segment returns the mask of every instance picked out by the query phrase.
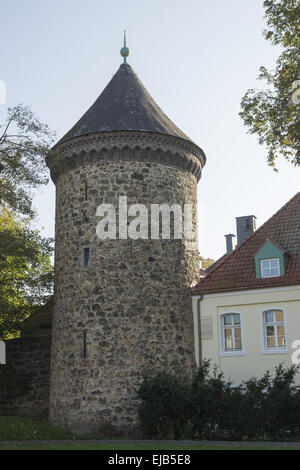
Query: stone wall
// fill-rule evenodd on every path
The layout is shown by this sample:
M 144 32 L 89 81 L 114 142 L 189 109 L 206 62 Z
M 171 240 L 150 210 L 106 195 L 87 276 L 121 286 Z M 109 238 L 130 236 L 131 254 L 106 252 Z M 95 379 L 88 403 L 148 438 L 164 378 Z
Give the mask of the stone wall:
M 15 398 L 10 394 L 1 393 L 1 382 L 0 385 L 0 415 L 13 416 L 19 416 L 40 419 L 47 419 L 49 406 L 49 384 L 50 362 L 51 340 L 51 329 L 47 333 L 31 336 L 26 336 L 16 339 L 10 340 L 6 342 L 6 359 L 7 365 L 0 365 L 0 370 L 6 367 L 13 370 L 16 378 L 21 376 L 26 386 L 26 392 Z
M 191 283 L 199 278 L 198 251 L 188 251 L 183 240 L 177 239 L 99 240 L 96 235 L 96 227 L 99 220 L 95 211 L 101 203 L 111 203 L 117 208 L 120 196 L 127 196 L 129 205 L 140 202 L 150 209 L 150 204 L 191 204 L 193 208 L 193 229 L 196 225 L 197 195 L 197 176 L 181 165 L 180 156 L 157 149 L 115 148 L 99 150 L 81 157 L 80 165 L 65 155 L 58 156 L 58 165 L 66 158 L 69 162 L 61 173 L 56 173 L 56 243 L 55 266 L 55 308 L 53 327 L 50 404 L 50 423 L 79 432 L 98 431 L 107 426 L 127 435 L 138 429 L 138 420 L 136 391 L 145 371 L 178 365 L 186 370 L 190 370 L 194 361 L 194 342 L 190 290 Z M 82 249 L 87 246 L 91 248 L 91 265 L 87 268 L 82 266 Z

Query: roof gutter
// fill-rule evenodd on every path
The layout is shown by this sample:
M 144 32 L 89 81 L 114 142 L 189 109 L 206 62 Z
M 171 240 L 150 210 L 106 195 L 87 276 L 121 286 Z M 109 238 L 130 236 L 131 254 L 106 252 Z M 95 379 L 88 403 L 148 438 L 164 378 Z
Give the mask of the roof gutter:
M 202 342 L 201 333 L 202 335 L 201 328 L 201 310 L 200 303 L 203 298 L 203 295 L 200 295 L 197 301 L 197 307 L 198 325 L 198 332 L 199 356 L 199 366 L 203 365 L 202 364 L 203 356 L 202 346 Z
M 202 364 L 203 356 L 202 346 L 201 333 L 202 335 L 201 328 L 201 312 L 200 303 L 203 298 L 203 295 L 200 295 L 193 299 L 192 308 L 193 313 L 194 335 L 194 355 L 196 364 L 198 367 Z

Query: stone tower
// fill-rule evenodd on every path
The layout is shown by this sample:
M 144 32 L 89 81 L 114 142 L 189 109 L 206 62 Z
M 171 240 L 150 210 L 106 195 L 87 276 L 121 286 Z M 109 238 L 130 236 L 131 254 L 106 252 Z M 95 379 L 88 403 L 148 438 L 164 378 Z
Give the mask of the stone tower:
M 134 433 L 138 428 L 136 389 L 145 371 L 178 365 L 187 370 L 194 364 L 194 338 L 191 303 L 189 291 L 192 282 L 199 278 L 198 251 L 189 248 L 184 237 L 175 239 L 174 226 L 170 237 L 151 237 L 151 204 L 192 205 L 192 227 L 196 230 L 197 186 L 205 160 L 204 152 L 172 123 L 157 105 L 124 58 L 124 62 L 94 104 L 65 136 L 55 145 L 47 160 L 56 189 L 55 308 L 52 339 L 50 398 L 50 423 L 79 432 L 96 431 L 107 426 L 126 436 Z M 133 237 L 125 236 L 134 218 L 122 206 L 119 210 L 120 197 L 127 197 L 127 207 L 142 203 L 149 211 L 149 236 Z M 116 237 L 101 239 L 95 229 L 102 219 L 96 209 L 103 204 L 112 204 L 116 209 Z M 171 211 L 171 226 L 176 214 Z

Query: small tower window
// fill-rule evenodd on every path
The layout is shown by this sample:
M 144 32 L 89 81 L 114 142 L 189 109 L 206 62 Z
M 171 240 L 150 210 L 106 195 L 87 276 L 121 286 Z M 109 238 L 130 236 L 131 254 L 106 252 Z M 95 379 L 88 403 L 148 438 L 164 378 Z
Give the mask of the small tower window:
M 89 267 L 90 265 L 90 247 L 84 247 L 83 250 L 82 261 L 83 267 Z
M 87 201 L 88 197 L 88 185 L 86 181 L 85 183 L 85 201 Z
M 82 358 L 85 359 L 86 359 L 87 355 L 86 337 L 86 332 L 83 332 L 82 349 Z

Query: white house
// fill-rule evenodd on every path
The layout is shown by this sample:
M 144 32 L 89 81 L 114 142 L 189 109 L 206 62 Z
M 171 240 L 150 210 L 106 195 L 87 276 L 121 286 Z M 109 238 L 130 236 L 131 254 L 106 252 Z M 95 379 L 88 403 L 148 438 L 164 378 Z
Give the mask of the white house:
M 261 377 L 267 369 L 273 370 L 280 362 L 286 366 L 291 365 L 295 359 L 300 359 L 300 193 L 298 193 L 264 224 L 243 241 L 231 252 L 225 255 L 211 267 L 208 273 L 193 289 L 193 312 L 195 331 L 195 356 L 198 363 L 205 359 L 209 359 L 223 371 L 226 377 L 232 380 L 236 385 L 252 376 Z M 300 384 L 300 372 L 296 378 Z

